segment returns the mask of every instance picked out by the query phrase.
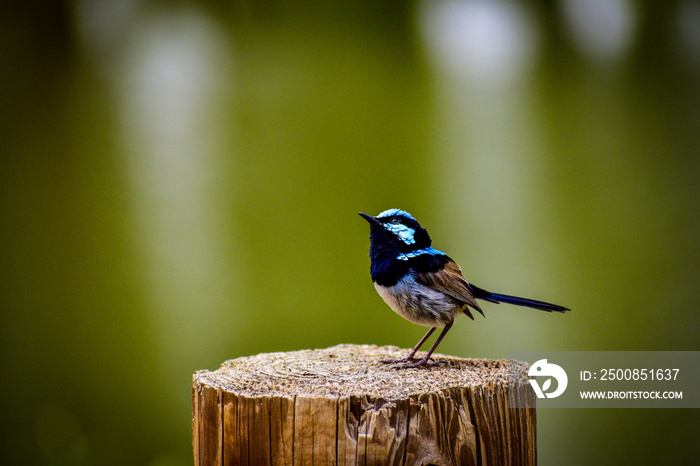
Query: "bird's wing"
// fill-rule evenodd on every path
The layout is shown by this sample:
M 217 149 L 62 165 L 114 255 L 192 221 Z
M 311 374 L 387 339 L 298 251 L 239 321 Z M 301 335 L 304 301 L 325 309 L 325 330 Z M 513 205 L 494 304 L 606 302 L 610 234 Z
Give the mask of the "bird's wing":
M 460 301 L 473 308 L 483 315 L 483 312 L 477 303 L 469 284 L 463 276 L 459 266 L 447 257 L 443 268 L 439 271 L 423 273 L 417 273 L 416 278 L 419 283 L 448 295 L 459 301 Z M 466 315 L 474 319 L 466 306 L 464 310 Z

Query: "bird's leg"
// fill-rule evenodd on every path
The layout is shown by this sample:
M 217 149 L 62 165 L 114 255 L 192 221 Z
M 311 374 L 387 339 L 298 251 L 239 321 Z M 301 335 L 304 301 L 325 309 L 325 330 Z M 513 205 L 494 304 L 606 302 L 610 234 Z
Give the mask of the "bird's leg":
M 409 354 L 405 357 L 401 359 L 390 359 L 380 361 L 383 363 L 391 363 L 389 364 L 398 363 L 406 363 L 415 362 L 416 360 L 414 357 L 417 352 L 420 348 L 430 336 L 436 329 L 436 327 L 431 327 L 428 331 Z
M 428 352 L 423 358 L 418 361 L 412 358 L 408 361 L 400 366 L 400 368 L 425 367 L 431 367 L 439 363 L 434 362 L 430 362 L 431 355 L 435 350 L 445 335 L 449 330 L 453 323 L 452 322 L 444 326 L 443 330 L 433 345 Z M 428 335 L 433 332 L 431 331 L 436 328 L 432 328 Z M 410 356 L 415 354 L 415 349 Z

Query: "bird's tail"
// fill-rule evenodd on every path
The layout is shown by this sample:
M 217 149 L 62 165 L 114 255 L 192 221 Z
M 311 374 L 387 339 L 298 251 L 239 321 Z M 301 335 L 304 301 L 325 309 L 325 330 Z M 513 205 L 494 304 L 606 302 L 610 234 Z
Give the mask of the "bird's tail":
M 481 299 L 495 303 L 505 303 L 538 309 L 549 312 L 566 312 L 571 310 L 565 307 L 544 302 L 530 299 L 492 293 L 472 285 L 470 285 L 475 298 Z

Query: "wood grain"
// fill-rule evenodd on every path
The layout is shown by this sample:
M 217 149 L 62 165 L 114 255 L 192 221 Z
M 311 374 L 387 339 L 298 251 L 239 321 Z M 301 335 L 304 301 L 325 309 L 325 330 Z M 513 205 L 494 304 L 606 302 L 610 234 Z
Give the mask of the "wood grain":
M 394 347 L 340 345 L 328 349 L 264 354 L 227 361 L 216 371 L 198 371 L 193 378 L 193 445 L 196 465 L 530 465 L 536 464 L 536 437 L 535 398 L 527 379 L 528 364 L 519 361 L 464 359 L 435 355 L 435 359 L 445 362 L 434 367 L 395 370 L 380 360 L 401 357 L 408 351 Z

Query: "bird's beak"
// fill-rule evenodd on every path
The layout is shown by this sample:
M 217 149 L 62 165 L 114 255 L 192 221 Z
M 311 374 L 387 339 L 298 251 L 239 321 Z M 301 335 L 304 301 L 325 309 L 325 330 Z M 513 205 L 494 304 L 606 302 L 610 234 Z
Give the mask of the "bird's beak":
M 360 212 L 359 213 L 360 217 L 361 216 L 371 224 L 376 224 L 380 223 L 380 222 L 370 215 Z

